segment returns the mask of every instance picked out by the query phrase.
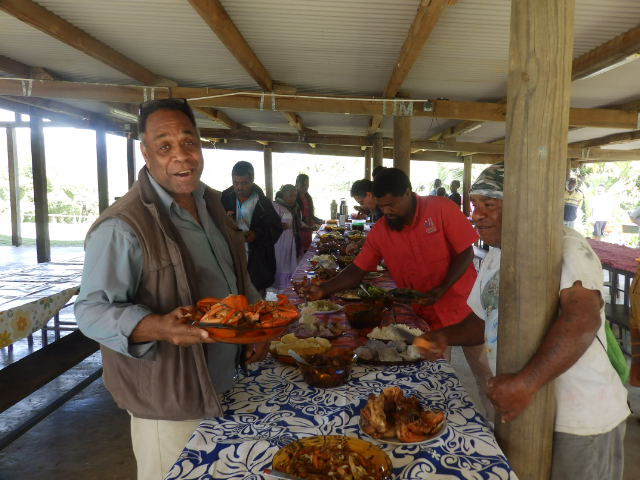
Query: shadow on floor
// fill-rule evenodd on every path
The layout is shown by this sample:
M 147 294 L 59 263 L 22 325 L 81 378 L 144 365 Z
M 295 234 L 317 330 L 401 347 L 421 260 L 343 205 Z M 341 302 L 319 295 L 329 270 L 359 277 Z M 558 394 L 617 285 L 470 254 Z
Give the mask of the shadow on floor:
M 135 479 L 135 461 L 131 448 L 129 428 L 129 415 L 117 407 L 100 378 L 33 428 L 0 452 L 0 480 L 30 479 L 65 480 L 85 479 L 90 480 L 120 480 Z

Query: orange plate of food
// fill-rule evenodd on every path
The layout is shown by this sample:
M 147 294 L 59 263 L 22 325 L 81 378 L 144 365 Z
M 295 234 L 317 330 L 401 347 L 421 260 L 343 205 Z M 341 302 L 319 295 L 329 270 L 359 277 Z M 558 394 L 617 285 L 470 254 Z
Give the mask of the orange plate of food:
M 278 295 L 278 301 L 268 301 L 262 300 L 250 305 L 245 295 L 231 295 L 223 299 L 207 298 L 198 301 L 196 308 L 196 319 L 193 325 L 207 330 L 212 338 L 220 342 L 242 344 L 257 343 L 270 340 L 283 334 L 291 323 L 299 317 L 299 310 L 291 304 L 285 295 Z
M 431 442 L 445 433 L 447 426 L 444 412 L 423 408 L 417 396 L 406 396 L 398 386 L 386 388 L 380 395 L 370 395 L 366 404 L 360 412 L 360 419 L 359 424 L 364 434 L 376 441 L 395 445 L 416 444 Z
M 393 476 L 392 472 L 393 466 L 391 461 L 384 451 L 367 441 L 357 438 L 335 435 L 327 435 L 304 438 L 291 443 L 280 449 L 276 454 L 272 462 L 273 469 L 307 480 L 325 480 L 329 478 L 368 478 L 374 480 L 391 480 Z M 366 471 L 366 477 L 353 471 L 356 466 Z
M 207 330 L 212 338 L 219 342 L 241 344 L 259 343 L 271 340 L 281 335 L 287 330 L 288 326 L 294 319 L 292 319 L 288 324 L 270 327 L 250 326 L 244 327 L 225 324 L 213 323 L 198 323 L 198 327 Z

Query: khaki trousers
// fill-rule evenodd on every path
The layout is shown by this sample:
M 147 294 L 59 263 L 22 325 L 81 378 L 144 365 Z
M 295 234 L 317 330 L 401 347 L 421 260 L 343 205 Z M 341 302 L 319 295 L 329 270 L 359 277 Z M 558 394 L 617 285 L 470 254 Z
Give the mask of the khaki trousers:
M 163 480 L 183 450 L 188 440 L 202 420 L 171 421 L 165 420 L 155 420 L 136 418 L 131 413 L 131 430 L 132 444 L 137 466 L 137 480 Z

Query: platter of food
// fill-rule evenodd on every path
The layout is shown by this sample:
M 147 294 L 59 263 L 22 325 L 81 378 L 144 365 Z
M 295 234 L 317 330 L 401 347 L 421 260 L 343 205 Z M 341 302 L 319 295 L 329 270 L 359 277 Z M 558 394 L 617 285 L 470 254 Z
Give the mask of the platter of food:
M 296 365 L 295 361 L 288 353 L 290 349 L 301 355 L 310 355 L 323 353 L 331 348 L 331 344 L 326 338 L 317 337 L 301 338 L 292 333 L 283 336 L 280 340 L 272 341 L 269 348 L 271 355 L 278 360 L 285 364 Z
M 325 480 L 329 478 L 342 479 L 348 478 L 374 480 L 391 480 L 393 476 L 392 471 L 393 467 L 390 458 L 380 448 L 365 440 L 357 438 L 335 435 L 307 437 L 293 442 L 280 449 L 276 454 L 272 462 L 273 469 L 286 473 L 305 480 Z
M 430 443 L 442 436 L 446 432 L 447 426 L 446 417 L 443 411 L 426 409 L 422 406 L 418 397 L 414 396 L 406 396 L 400 387 L 394 386 L 385 389 L 378 395 L 370 395 L 366 404 L 360 412 L 360 419 L 359 424 L 364 434 L 376 441 L 398 445 Z
M 193 325 L 206 330 L 214 340 L 225 343 L 244 344 L 264 342 L 279 336 L 284 333 L 290 324 L 299 317 L 299 310 L 291 304 L 285 295 L 278 295 L 276 301 L 270 301 L 262 300 L 250 305 L 245 295 L 230 295 L 223 299 L 211 298 L 204 298 L 197 302 L 194 317 Z
M 421 362 L 423 359 L 417 347 L 407 342 L 402 335 L 398 334 L 396 330 L 399 328 L 407 332 L 411 335 L 418 336 L 424 333 L 422 330 L 403 324 L 395 324 L 382 327 L 377 327 L 367 334 L 368 342 L 356 349 L 356 353 L 359 355 L 358 360 L 361 363 L 377 365 L 401 365 Z
M 297 304 L 297 307 L 302 311 L 311 313 L 316 314 L 329 314 L 336 313 L 342 310 L 345 307 L 329 300 L 316 300 L 314 301 L 310 301 Z
M 350 289 L 348 290 L 343 290 L 335 293 L 334 296 L 339 299 L 348 301 L 359 300 L 361 299 L 357 289 Z

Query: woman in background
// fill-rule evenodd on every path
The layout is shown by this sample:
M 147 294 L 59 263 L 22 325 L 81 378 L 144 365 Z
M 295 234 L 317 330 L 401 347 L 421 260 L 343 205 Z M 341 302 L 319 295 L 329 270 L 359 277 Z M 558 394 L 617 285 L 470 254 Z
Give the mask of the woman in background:
M 273 202 L 275 210 L 281 218 L 283 232 L 275 245 L 276 263 L 276 273 L 273 287 L 279 291 L 283 290 L 289 286 L 291 277 L 297 265 L 302 254 L 302 248 L 300 237 L 301 216 L 297 203 L 297 190 L 293 185 L 288 184 L 281 187 L 280 191 L 276 192 L 276 200 Z
M 312 197 L 308 194 L 309 182 L 309 177 L 305 174 L 299 174 L 296 179 L 297 199 L 297 204 L 302 216 L 302 224 L 300 232 L 300 236 L 302 244 L 302 251 L 305 252 L 310 246 L 312 239 L 313 231 L 317 229 L 317 225 L 322 224 L 322 220 L 314 216 L 314 207 Z

